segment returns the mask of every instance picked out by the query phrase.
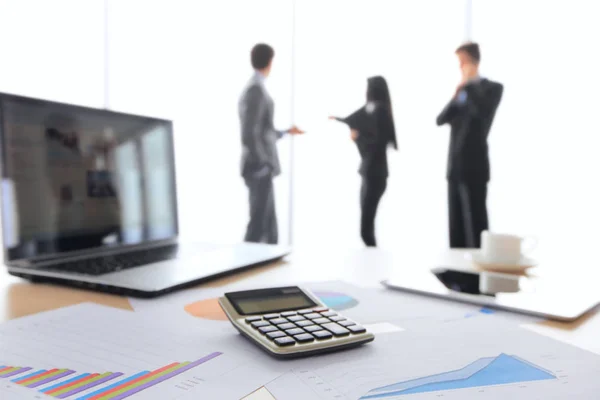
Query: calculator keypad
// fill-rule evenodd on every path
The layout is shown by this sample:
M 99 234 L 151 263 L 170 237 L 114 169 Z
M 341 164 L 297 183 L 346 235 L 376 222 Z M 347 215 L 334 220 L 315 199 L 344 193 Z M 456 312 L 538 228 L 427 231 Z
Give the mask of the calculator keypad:
M 289 329 L 285 331 L 288 335 L 296 335 L 305 333 L 305 331 L 303 329 L 299 328 L 292 328 L 294 329 Z
M 312 312 L 314 313 L 310 313 L 303 316 L 306 318 L 311 319 L 317 319 L 322 317 L 321 314 Z
M 320 307 L 310 310 L 290 311 L 277 314 L 274 313 L 261 316 L 254 316 L 246 318 L 245 322 L 254 328 L 259 332 L 278 346 L 282 347 L 314 342 L 315 340 L 319 341 L 323 341 L 337 337 L 343 337 L 356 334 L 361 334 L 366 332 L 365 328 L 324 307 Z
M 320 340 L 330 339 L 334 336 L 329 332 L 324 330 L 320 330 L 320 331 L 313 332 L 313 334 L 316 338 Z
M 292 323 L 286 323 L 278 325 L 277 326 L 278 328 L 282 330 L 292 329 L 296 327 L 296 325 Z
M 285 337 L 286 335 L 284 332 L 280 331 L 274 331 L 266 334 L 266 338 L 267 337 L 272 340 L 277 339 L 275 338 Z
M 293 338 L 286 336 L 284 337 L 277 338 L 273 341 L 279 346 L 290 346 L 295 344 L 295 340 Z
M 309 332 L 309 333 L 317 331 L 322 330 L 322 327 L 321 327 L 317 325 L 309 325 L 302 328 L 307 332 Z
M 294 339 L 299 343 L 304 343 L 313 342 L 315 339 L 313 335 L 306 333 L 302 333 L 304 334 L 299 334 L 294 336 Z
M 282 318 L 283 317 L 286 317 L 293 316 L 297 314 L 297 312 L 293 311 L 288 311 L 290 312 L 285 312 L 281 313 Z
M 278 331 L 277 327 L 276 327 L 272 325 L 268 326 L 265 326 L 258 328 L 259 331 L 264 334 L 271 332 Z
M 336 323 L 327 323 L 322 325 L 326 330 L 330 331 L 333 335 L 338 337 L 341 336 L 345 336 L 351 333 L 350 332 L 349 330 Z
M 365 333 L 366 331 L 367 330 L 363 327 L 358 325 L 351 325 L 353 326 L 349 326 L 346 328 L 352 332 L 352 333 L 357 334 Z
M 270 325 L 270 323 L 266 321 L 262 321 L 256 321 L 251 323 L 251 325 L 252 327 L 257 329 L 261 327 L 268 326 Z

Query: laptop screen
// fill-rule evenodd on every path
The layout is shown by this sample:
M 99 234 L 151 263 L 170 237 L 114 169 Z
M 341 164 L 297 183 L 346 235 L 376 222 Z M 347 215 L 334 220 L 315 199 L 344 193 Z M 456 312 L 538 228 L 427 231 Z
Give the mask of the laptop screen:
M 177 237 L 177 218 L 172 123 L 167 121 L 0 94 L 0 135 L 2 147 L 2 213 L 5 256 L 6 260 L 52 257 L 64 252 L 138 244 Z

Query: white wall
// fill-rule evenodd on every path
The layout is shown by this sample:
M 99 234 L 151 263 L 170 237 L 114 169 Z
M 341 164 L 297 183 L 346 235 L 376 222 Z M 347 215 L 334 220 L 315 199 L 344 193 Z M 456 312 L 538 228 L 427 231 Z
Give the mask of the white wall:
M 338 247 L 361 247 L 359 232 L 357 153 L 344 126 L 327 120 L 329 114 L 345 115 L 363 103 L 366 77 L 382 73 L 390 84 L 400 150 L 389 154 L 391 174 L 377 221 L 378 240 L 383 248 L 420 251 L 448 246 L 445 171 L 448 128 L 437 128 L 433 121 L 459 82 L 458 68 L 453 52 L 464 38 L 467 0 L 398 1 L 394 0 L 297 0 L 285 0 L 156 1 L 108 0 L 108 53 L 105 59 L 104 0 L 0 0 L 0 43 L 3 50 L 0 65 L 0 90 L 102 108 L 106 100 L 112 109 L 171 118 L 175 123 L 182 234 L 193 239 L 236 241 L 242 239 L 247 218 L 247 191 L 239 175 L 240 140 L 236 106 L 238 97 L 251 72 L 248 53 L 252 45 L 260 40 L 274 45 L 277 54 L 269 85 L 276 102 L 276 122 L 283 129 L 295 120 L 308 134 L 294 139 L 294 244 L 303 247 L 328 243 Z M 595 20 L 595 3 L 584 0 L 541 2 L 535 1 L 472 0 L 472 36 L 482 44 L 482 73 L 505 84 L 505 95 L 490 136 L 492 167 L 489 204 L 492 229 L 541 236 L 548 247 L 596 243 L 599 218 L 600 191 L 596 190 L 598 128 L 595 120 L 600 86 L 597 40 L 600 30 Z M 276 182 L 281 241 L 286 242 L 289 228 L 290 138 L 279 143 L 284 173 Z M 108 98 L 104 97 L 105 75 L 108 79 Z
M 55 0 L 51 1 L 35 0 L 0 0 L 0 91 L 96 107 L 103 107 L 104 77 L 104 31 L 103 0 Z
M 174 120 L 181 233 L 189 239 L 237 242 L 243 239 L 248 215 L 247 190 L 240 176 L 241 147 L 237 106 L 239 95 L 253 73 L 250 63 L 250 50 L 255 43 L 263 41 L 272 45 L 276 52 L 272 74 L 266 83 L 276 103 L 276 124 L 282 128 L 290 127 L 291 83 L 292 2 L 275 0 L 202 2 L 178 0 L 174 1 L 110 0 L 109 7 L 110 106 L 114 109 L 138 113 L 163 116 Z M 276 181 L 276 195 L 281 243 L 288 243 L 289 197 L 289 139 L 283 139 L 279 144 L 283 173 Z
M 540 249 L 567 253 L 581 246 L 594 248 L 600 238 L 596 228 L 600 222 L 600 192 L 599 185 L 600 159 L 597 154 L 600 147 L 600 134 L 596 115 L 600 107 L 600 59 L 597 42 L 600 35 L 600 27 L 597 22 L 597 4 L 583 0 L 538 2 L 525 1 L 473 0 L 473 36 L 482 46 L 482 67 L 485 75 L 504 83 L 505 93 L 490 138 L 493 180 L 490 187 L 489 205 L 492 227 L 497 230 L 540 236 Z
M 326 120 L 328 115 L 346 116 L 364 103 L 367 77 L 380 74 L 386 78 L 390 87 L 399 146 L 399 152 L 389 151 L 390 173 L 388 188 L 381 205 L 376 223 L 379 245 L 388 248 L 423 248 L 429 245 L 444 246 L 446 242 L 446 195 L 445 172 L 448 129 L 435 127 L 435 118 L 452 95 L 459 80 L 458 68 L 452 52 L 463 39 L 465 2 L 461 0 L 427 0 L 416 2 L 402 2 L 390 0 L 360 1 L 333 1 L 304 0 L 298 2 L 296 17 L 298 22 L 296 57 L 297 61 L 296 88 L 297 119 L 310 133 L 297 140 L 296 166 L 294 180 L 295 206 L 295 243 L 299 246 L 327 243 L 342 247 L 362 246 L 359 233 L 359 199 L 358 152 L 345 125 Z

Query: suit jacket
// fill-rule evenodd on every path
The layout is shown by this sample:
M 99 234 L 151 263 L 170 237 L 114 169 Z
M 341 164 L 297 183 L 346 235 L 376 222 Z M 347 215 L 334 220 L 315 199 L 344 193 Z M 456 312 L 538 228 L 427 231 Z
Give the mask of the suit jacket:
M 391 113 L 384 107 L 380 105 L 375 105 L 374 109 L 370 110 L 365 105 L 345 118 L 337 118 L 338 120 L 347 124 L 350 128 L 358 131 L 358 136 L 356 143 L 361 159 L 361 163 L 359 169 L 359 174 L 364 177 L 387 177 L 389 174 L 387 158 L 387 149 L 390 139 L 393 135 L 393 124 Z
M 487 79 L 483 79 L 467 84 L 463 89 L 462 99 L 456 98 L 449 102 L 437 118 L 437 125 L 440 126 L 447 123 L 451 125 L 451 134 L 448 157 L 447 178 L 450 181 L 471 182 L 476 183 L 480 182 L 484 183 L 490 181 L 490 169 L 488 145 L 487 140 L 497 108 L 501 100 L 503 92 L 503 85 Z
M 270 171 L 271 176 L 279 175 L 281 171 L 276 144 L 277 140 L 283 136 L 283 132 L 277 131 L 274 126 L 274 103 L 263 84 L 263 78 L 257 73 L 249 82 L 245 88 L 239 100 L 238 107 L 241 129 L 242 150 L 241 165 L 241 175 L 246 178 L 254 177 L 260 171 L 267 167 Z

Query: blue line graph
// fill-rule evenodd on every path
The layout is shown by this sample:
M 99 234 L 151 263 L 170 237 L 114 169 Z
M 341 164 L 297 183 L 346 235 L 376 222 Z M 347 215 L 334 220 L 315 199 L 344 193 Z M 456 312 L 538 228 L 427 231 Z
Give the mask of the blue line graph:
M 470 388 L 544 380 L 557 379 L 554 374 L 518 357 L 504 354 L 494 357 L 481 358 L 460 369 L 393 384 L 374 389 L 365 394 L 361 399 L 375 399 L 429 392 Z

